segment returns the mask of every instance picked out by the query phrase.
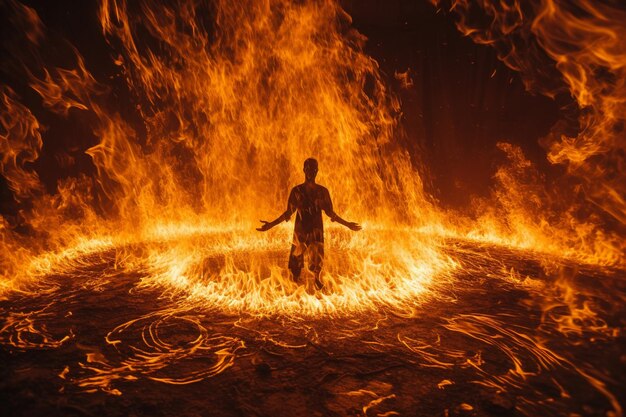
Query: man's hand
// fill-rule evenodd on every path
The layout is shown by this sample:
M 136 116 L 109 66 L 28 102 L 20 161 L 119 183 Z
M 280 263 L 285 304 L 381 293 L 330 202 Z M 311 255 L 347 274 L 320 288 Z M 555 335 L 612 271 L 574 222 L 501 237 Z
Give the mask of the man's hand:
M 358 231 L 362 229 L 361 225 L 355 222 L 347 222 L 345 225 L 345 226 L 354 231 Z
M 270 222 L 262 220 L 259 221 L 264 224 L 260 227 L 259 227 L 255 229 L 262 232 L 269 230 L 284 221 L 289 220 L 292 210 L 290 213 L 289 209 L 286 211 L 277 218 L 274 220 Z
M 335 213 L 331 211 L 332 212 L 328 213 L 331 220 L 331 221 L 336 222 L 354 231 L 358 231 L 362 229 L 361 225 L 355 222 L 350 222 L 343 219 L 338 215 Z
M 269 230 L 275 225 L 267 221 L 261 220 L 260 221 L 264 224 L 260 227 L 256 228 L 257 231 L 261 231 L 261 232 Z

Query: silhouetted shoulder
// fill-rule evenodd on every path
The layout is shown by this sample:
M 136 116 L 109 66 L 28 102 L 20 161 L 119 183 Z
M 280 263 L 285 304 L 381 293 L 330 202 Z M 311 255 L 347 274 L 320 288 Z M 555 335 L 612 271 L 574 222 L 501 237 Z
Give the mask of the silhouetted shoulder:
M 291 189 L 290 194 L 291 195 L 299 193 L 301 193 L 303 189 L 304 184 L 298 184 Z
M 326 187 L 319 185 L 319 187 L 317 190 L 317 196 L 323 201 L 322 206 L 325 210 L 332 210 L 332 202 L 329 191 Z
M 295 198 L 295 197 L 302 194 L 303 190 L 304 184 L 300 184 L 295 186 L 291 189 L 290 196 Z
M 324 193 L 325 194 L 329 194 L 329 190 L 325 187 L 321 185 L 317 184 L 316 184 L 318 187 L 318 192 Z

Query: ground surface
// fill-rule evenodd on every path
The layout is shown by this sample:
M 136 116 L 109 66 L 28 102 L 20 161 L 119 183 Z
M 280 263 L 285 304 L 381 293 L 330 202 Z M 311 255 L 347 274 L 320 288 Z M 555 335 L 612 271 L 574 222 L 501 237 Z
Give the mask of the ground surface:
M 0 303 L 0 414 L 6 416 L 65 415 L 123 416 L 196 415 L 235 416 L 516 416 L 587 416 L 621 415 L 626 384 L 625 313 L 626 280 L 624 271 L 580 265 L 501 248 L 451 241 L 444 249 L 461 264 L 452 284 L 437 290 L 436 296 L 403 312 L 381 309 L 351 316 L 306 318 L 275 316 L 228 315 L 211 309 L 181 308 L 177 300 L 158 289 L 136 289 L 141 273 L 99 274 L 116 268 L 114 250 L 84 260 L 74 275 L 50 276 L 36 293 L 16 294 Z

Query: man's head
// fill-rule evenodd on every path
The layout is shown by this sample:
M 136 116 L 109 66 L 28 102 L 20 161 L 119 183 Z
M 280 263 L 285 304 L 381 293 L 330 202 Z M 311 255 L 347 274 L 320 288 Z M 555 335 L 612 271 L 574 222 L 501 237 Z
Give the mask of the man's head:
M 304 169 L 305 177 L 307 181 L 314 181 L 318 171 L 318 163 L 316 159 L 312 158 L 309 158 L 304 161 Z

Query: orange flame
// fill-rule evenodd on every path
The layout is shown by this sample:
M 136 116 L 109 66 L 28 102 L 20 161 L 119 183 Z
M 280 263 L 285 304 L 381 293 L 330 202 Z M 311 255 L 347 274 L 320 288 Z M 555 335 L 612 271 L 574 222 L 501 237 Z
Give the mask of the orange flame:
M 559 247 L 563 250 L 578 252 L 577 257 L 600 263 L 623 263 L 626 246 L 622 234 L 626 220 L 626 185 L 624 155 L 626 140 L 623 116 L 626 112 L 626 36 L 626 11 L 616 6 L 585 0 L 575 2 L 548 0 L 532 3 L 501 1 L 497 2 L 457 0 L 450 3 L 450 9 L 459 16 L 457 28 L 476 42 L 493 46 L 504 63 L 519 72 L 528 90 L 553 97 L 567 91 L 578 108 L 577 135 L 561 132 L 563 123 L 559 123 L 542 143 L 547 149 L 549 162 L 565 165 L 569 177 L 551 185 L 542 177 L 527 183 L 527 178 L 510 176 L 519 166 L 498 171 L 497 181 L 505 180 L 495 197 L 513 201 L 501 212 L 489 218 L 479 235 L 488 235 L 491 227 L 502 230 L 521 222 L 522 228 L 512 232 L 513 239 L 539 241 L 535 247 Z M 492 207 L 501 204 L 497 201 L 486 204 Z M 602 213 L 594 213 L 595 208 L 600 208 Z M 523 201 L 531 195 L 535 196 L 529 201 Z M 433 1 L 438 6 L 445 2 Z M 512 200 L 504 194 L 515 196 Z
M 112 361 L 94 348 L 79 365 L 89 376 L 76 380 L 83 389 L 120 394 L 112 382 L 140 374 L 164 383 L 185 384 L 211 377 L 227 369 L 245 343 L 236 337 L 215 336 L 199 321 L 196 309 L 263 315 L 319 316 L 370 312 L 380 307 L 400 317 L 415 317 L 421 301 L 438 295 L 439 285 L 452 289 L 446 299 L 454 298 L 454 271 L 462 266 L 471 277 L 493 274 L 520 286 L 536 286 L 542 323 L 566 337 L 582 337 L 586 331 L 613 338 L 617 330 L 595 315 L 596 304 L 576 297 L 575 271 L 560 271 L 554 285 L 523 281 L 501 261 L 485 256 L 473 266 L 471 258 L 463 265 L 446 254 L 446 238 L 451 237 L 535 250 L 542 261 L 562 256 L 597 264 L 624 264 L 624 241 L 618 233 L 610 231 L 603 216 L 582 203 L 577 188 L 584 190 L 584 197 L 624 224 L 623 131 L 625 66 L 623 13 L 585 1 L 578 2 L 579 12 L 563 2 L 545 0 L 529 8 L 520 2 L 455 1 L 452 8 L 461 14 L 460 29 L 478 42 L 506 48 L 500 59 L 523 74 L 528 88 L 555 95 L 565 86 L 581 108 L 579 135 L 547 139 L 550 161 L 567 164 L 568 172 L 582 179 L 574 188 L 566 181 L 550 184 L 518 147 L 504 142 L 497 145 L 509 161 L 497 171 L 492 198 L 475 201 L 475 214 L 444 212 L 423 189 L 421 171 L 393 137 L 401 105 L 388 89 L 375 61 L 363 52 L 365 38 L 351 27 L 350 18 L 334 0 L 293 1 L 275 0 L 216 1 L 210 8 L 193 1 L 179 0 L 167 7 L 147 1 L 101 0 L 99 22 L 137 109 L 135 116 L 124 113 L 74 48 L 75 68 L 50 67 L 43 62 L 24 66 L 30 88 L 38 94 L 46 110 L 60 117 L 86 115 L 98 143 L 84 150 L 93 163 L 94 172 L 60 179 L 53 193 L 44 187 L 35 167 L 45 139 L 45 129 L 12 88 L 1 87 L 0 171 L 12 191 L 19 211 L 0 222 L 0 296 L 30 289 L 52 273 L 73 277 L 96 260 L 107 264 L 97 275 L 98 283 L 130 271 L 140 279 L 135 288 L 156 288 L 176 301 L 170 308 L 128 321 L 109 332 L 106 343 L 130 350 L 122 359 Z M 331 190 L 337 211 L 364 223 L 364 231 L 350 235 L 330 226 L 324 279 L 330 292 L 313 294 L 286 278 L 285 261 L 291 230 L 286 224 L 261 237 L 253 228 L 258 218 L 283 211 L 289 189 L 301 180 L 302 161 L 312 155 L 320 161 L 320 181 Z M 509 326 L 507 315 L 462 314 L 444 319 L 444 328 L 499 348 L 513 364 L 506 374 L 485 378 L 483 385 L 502 390 L 559 365 L 571 368 L 606 396 L 618 416 L 623 413 L 615 396 L 586 368 L 558 355 L 530 329 Z M 398 334 L 396 339 L 426 366 L 435 368 L 470 367 L 488 374 L 481 354 L 441 348 L 439 334 L 432 344 Z M 73 337 L 73 333 L 60 337 L 37 325 L 36 316 L 48 316 L 45 306 L 31 314 L 10 314 L 2 331 L 18 337 L 7 342 L 19 348 L 58 347 Z M 45 29 L 33 9 L 10 2 L 17 23 L 24 28 L 32 53 L 45 41 Z M 552 58 L 563 85 L 541 88 L 541 71 L 532 63 L 536 54 Z M 208 356 L 215 358 L 212 364 L 182 377 L 171 376 L 167 365 Z M 166 341 L 169 324 L 191 328 L 197 336 L 179 345 Z M 395 395 L 359 389 L 345 395 L 376 397 L 362 407 L 363 413 Z M 492 18 L 487 30 L 469 24 L 470 7 L 476 6 Z M 405 88 L 413 85 L 408 72 L 395 74 Z M 521 49 L 518 36 L 530 42 Z M 126 343 L 130 333 L 142 335 Z
M 110 245 L 119 247 L 136 242 L 150 241 L 147 258 L 123 255 L 121 266 L 138 263 L 153 275 L 143 285 L 166 284 L 230 308 L 267 312 L 283 308 L 307 312 L 363 309 L 380 299 L 397 306 L 423 292 L 434 274 L 454 265 L 433 247 L 434 239 L 414 233 L 433 223 L 439 215 L 424 192 L 420 176 L 407 154 L 392 139 L 400 104 L 386 88 L 375 61 L 362 52 L 365 38 L 350 27 L 350 19 L 335 1 L 293 2 L 217 2 L 211 11 L 193 2 L 180 1 L 173 7 L 156 6 L 146 2 L 133 12 L 125 1 L 104 0 L 99 14 L 103 32 L 112 48 L 120 51 L 116 60 L 138 104 L 137 111 L 144 125 L 140 130 L 106 103 L 107 91 L 90 73 L 75 49 L 76 69 L 46 68 L 29 72 L 30 87 L 40 95 L 47 110 L 65 117 L 78 110 L 94 115 L 94 132 L 100 143 L 86 150 L 96 168 L 95 176 L 62 179 L 55 194 L 34 198 L 36 209 L 28 214 L 27 223 L 37 231 L 47 230 L 47 237 L 30 236 L 28 255 L 8 260 L 29 277 L 56 268 L 81 254 Z M 285 281 L 283 265 L 264 269 L 267 250 L 288 245 L 287 229 L 261 238 L 251 227 L 260 217 L 283 210 L 289 189 L 301 180 L 302 161 L 313 154 L 320 162 L 320 181 L 330 189 L 337 210 L 366 224 L 372 233 L 350 237 L 332 229 L 325 279 L 336 292 L 320 303 Z M 217 271 L 207 270 L 207 259 L 220 249 L 227 258 Z M 249 254 L 249 262 L 242 265 L 235 259 L 241 250 Z M 397 242 L 384 230 L 395 229 L 404 237 Z M 39 184 L 32 171 L 32 185 L 19 185 L 31 189 Z M 207 28 L 206 18 L 214 13 L 213 27 Z M 22 124 L 30 119 L 10 111 Z M 375 288 L 379 296 L 365 296 Z
M 476 224 L 468 216 L 440 211 L 423 189 L 420 170 L 393 138 L 400 103 L 386 87 L 376 62 L 362 51 L 365 38 L 350 26 L 350 18 L 334 0 L 294 3 L 287 1 L 217 2 L 211 8 L 183 0 L 170 7 L 144 2 L 134 6 L 123 0 L 102 0 L 99 12 L 101 27 L 136 103 L 141 126 L 111 106 L 107 89 L 94 78 L 75 49 L 76 68 L 28 68 L 29 84 L 49 111 L 65 117 L 72 112 L 89 113 L 98 143 L 85 151 L 92 159 L 96 174 L 61 179 L 54 194 L 46 194 L 35 171 L 24 164 L 36 160 L 42 139 L 38 121 L 8 88 L 3 91 L 3 172 L 18 200 L 28 197 L 32 207 L 22 209 L 20 222 L 29 226 L 30 233 L 19 233 L 3 219 L 2 240 L 10 252 L 2 261 L 8 272 L 1 281 L 6 288 L 20 288 L 17 283 L 58 268 L 78 255 L 113 246 L 122 251 L 120 265 L 139 264 L 153 275 L 143 285 L 168 285 L 230 308 L 249 308 L 262 313 L 288 306 L 308 312 L 358 310 L 370 300 L 386 300 L 399 309 L 425 291 L 433 277 L 457 266 L 438 251 L 435 235 L 463 237 L 552 253 L 602 263 L 622 263 L 624 243 L 617 235 L 604 232 L 596 218 L 580 220 L 568 198 L 562 203 L 544 187 L 543 180 L 520 150 L 508 144 L 499 145 L 512 163 L 498 171 L 495 195 Z M 338 211 L 363 222 L 370 233 L 349 237 L 331 229 L 336 257 L 330 256 L 325 278 L 336 292 L 321 303 L 301 294 L 289 296 L 293 288 L 285 282 L 283 265 L 262 269 L 267 255 L 251 255 L 248 263 L 237 262 L 237 253 L 273 250 L 289 242 L 286 228 L 262 239 L 250 227 L 262 216 L 283 210 L 289 188 L 301 180 L 301 162 L 313 154 L 320 162 L 320 181 L 330 189 Z M 529 25 L 519 3 L 481 6 L 492 14 L 500 35 L 514 34 Z M 552 2 L 544 4 L 531 27 L 549 56 L 558 57 L 542 23 L 554 14 Z M 14 6 L 18 20 L 33 24 L 31 46 L 36 51 L 45 30 L 33 10 Z M 616 97 L 594 114 L 594 125 L 617 120 L 603 114 L 621 103 Z M 493 33 L 470 29 L 463 19 L 459 26 L 480 42 L 495 43 Z M 502 59 L 522 72 L 527 68 L 514 48 Z M 206 266 L 220 249 L 227 255 L 216 271 Z M 600 187 L 620 196 L 619 182 L 610 180 Z M 585 94 L 572 90 L 582 105 L 599 106 Z M 620 214 L 620 207 L 605 199 L 601 204 L 608 212 Z M 596 149 L 616 149 L 616 133 Z M 148 252 L 133 256 L 136 242 L 146 242 Z M 617 56 L 608 44 L 597 59 Z M 565 65 L 560 66 L 566 80 L 579 87 Z M 468 4 L 455 1 L 454 9 L 461 12 Z M 578 161 L 585 167 L 594 150 Z M 582 143 L 592 139 L 581 132 Z M 564 33 L 576 40 L 575 31 Z

